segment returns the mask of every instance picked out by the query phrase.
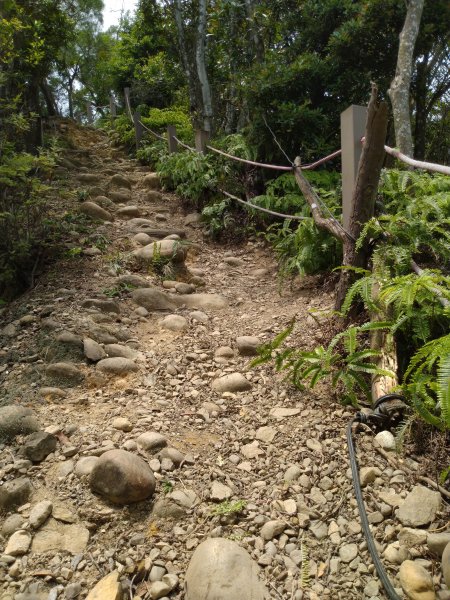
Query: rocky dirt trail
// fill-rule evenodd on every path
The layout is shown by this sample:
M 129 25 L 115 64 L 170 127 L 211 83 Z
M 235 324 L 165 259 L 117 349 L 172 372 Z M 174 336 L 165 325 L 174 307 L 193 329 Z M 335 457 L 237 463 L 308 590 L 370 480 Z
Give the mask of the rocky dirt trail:
M 315 287 L 280 288 L 274 258 L 257 240 L 231 250 L 211 243 L 203 235 L 197 214 L 185 214 L 178 198 L 160 191 L 158 176 L 112 149 L 103 133 L 72 128 L 73 149 L 66 152 L 59 174 L 68 189 L 90 191 L 63 208 L 98 219 L 81 231 L 74 226 L 71 256 L 40 277 L 36 288 L 13 303 L 2 315 L 0 365 L 4 406 L 0 408 L 0 507 L 3 512 L 0 545 L 0 596 L 2 600 L 118 599 L 259 600 L 266 598 L 289 600 L 385 598 L 366 548 L 352 488 L 344 429 L 353 412 L 337 403 L 325 387 L 315 393 L 293 389 L 270 366 L 248 367 L 258 345 L 271 339 L 295 317 L 296 325 L 291 337 L 298 344 L 322 341 L 327 325 L 325 317 L 311 317 L 311 311 L 331 308 L 332 295 Z M 450 533 L 445 526 L 448 515 L 440 494 L 417 481 L 418 461 L 396 456 L 389 434 L 381 436 L 385 457 L 377 449 L 371 433 L 358 436 L 359 460 L 366 504 L 379 551 L 401 598 L 400 578 L 411 599 L 449 598 L 439 563 Z M 443 569 L 449 579 L 450 549 Z

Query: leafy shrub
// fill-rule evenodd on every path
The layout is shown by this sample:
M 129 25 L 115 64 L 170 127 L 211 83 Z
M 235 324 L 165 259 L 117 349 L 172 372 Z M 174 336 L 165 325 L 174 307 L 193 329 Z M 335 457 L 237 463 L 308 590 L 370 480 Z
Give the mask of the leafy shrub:
M 135 141 L 135 137 L 134 126 L 129 117 L 127 113 L 122 114 L 117 116 L 112 122 L 112 129 L 110 133 L 111 138 L 115 143 L 122 144 L 128 146 L 132 146 Z
M 55 163 L 55 154 L 42 150 L 39 156 L 10 151 L 2 155 L 0 166 L 0 296 L 10 299 L 30 285 L 30 276 L 38 260 L 58 229 L 58 224 L 49 218 L 49 209 L 45 194 L 50 188 L 42 182 L 41 178 L 49 175 Z
M 141 120 L 146 126 L 162 135 L 166 133 L 167 125 L 175 125 L 177 132 L 177 137 L 187 143 L 191 143 L 194 138 L 194 132 L 190 117 L 184 109 L 176 107 L 165 108 L 163 109 L 143 107 Z
M 311 215 L 309 207 L 300 191 L 293 175 L 289 173 L 281 176 L 268 183 L 265 194 L 252 199 L 252 203 L 265 208 L 286 214 L 301 216 L 301 221 L 287 219 L 282 223 L 271 224 L 262 235 L 272 246 L 278 258 L 280 267 L 280 274 L 284 276 L 310 274 L 328 270 L 340 264 L 342 254 L 341 243 L 327 232 L 317 227 Z M 306 172 L 309 180 L 315 186 L 322 186 L 316 189 L 326 204 L 328 209 L 334 216 L 339 217 L 340 210 L 339 173 L 321 171 L 323 172 Z
M 177 137 L 190 144 L 193 140 L 193 128 L 188 115 L 183 109 L 175 107 L 163 109 L 153 108 L 149 108 L 144 105 L 139 107 L 141 111 L 141 120 L 143 124 L 160 135 L 166 135 L 166 130 L 168 125 L 175 125 L 177 129 Z M 125 112 L 110 122 L 112 139 L 116 142 L 128 146 L 132 146 L 135 141 L 135 133 L 134 126 L 127 112 Z M 143 143 L 143 147 L 155 145 L 156 139 L 149 133 L 147 134 L 144 129 L 145 140 Z
M 189 151 L 176 153 L 170 154 L 166 152 L 161 153 L 157 165 L 158 174 L 165 188 L 173 191 L 189 203 L 200 209 L 212 195 L 217 185 L 217 178 L 214 167 L 213 159 L 211 155 Z

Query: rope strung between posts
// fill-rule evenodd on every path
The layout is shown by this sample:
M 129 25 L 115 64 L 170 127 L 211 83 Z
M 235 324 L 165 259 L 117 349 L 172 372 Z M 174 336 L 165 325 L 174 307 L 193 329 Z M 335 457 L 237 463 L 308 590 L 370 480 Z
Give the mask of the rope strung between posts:
M 247 164 L 275 170 L 292 171 L 293 166 L 285 166 L 275 165 L 253 161 L 234 156 L 211 146 L 207 144 L 206 148 L 210 150 L 233 160 Z M 339 156 L 342 152 L 340 149 L 312 163 L 301 166 L 303 170 L 311 170 L 322 164 Z
M 229 198 L 249 207 L 258 211 L 260 211 L 276 216 L 296 220 L 308 220 L 311 218 L 309 217 L 293 215 L 289 215 L 270 210 L 253 204 L 251 202 L 245 201 L 241 199 L 236 196 L 229 193 L 219 188 L 217 190 Z
M 149 132 L 155 137 L 160 140 L 164 141 L 165 139 L 165 137 L 155 132 L 148 127 L 140 120 L 138 120 L 141 126 Z
M 180 140 L 175 136 L 172 136 L 175 141 L 181 146 L 186 149 L 191 151 L 196 152 L 195 148 L 192 147 L 186 144 Z

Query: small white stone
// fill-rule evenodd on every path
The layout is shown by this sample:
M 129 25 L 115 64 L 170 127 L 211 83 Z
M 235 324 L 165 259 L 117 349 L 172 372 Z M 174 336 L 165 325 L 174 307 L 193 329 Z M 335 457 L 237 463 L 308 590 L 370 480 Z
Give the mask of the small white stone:
M 390 431 L 385 431 L 380 432 L 376 435 L 374 439 L 376 443 L 378 443 L 381 448 L 388 451 L 394 451 L 396 448 L 396 444 L 395 439 L 393 435 Z
M 33 507 L 30 512 L 29 521 L 30 525 L 35 529 L 39 528 L 48 518 L 52 514 L 53 506 L 52 502 L 44 500 L 45 501 L 40 502 Z

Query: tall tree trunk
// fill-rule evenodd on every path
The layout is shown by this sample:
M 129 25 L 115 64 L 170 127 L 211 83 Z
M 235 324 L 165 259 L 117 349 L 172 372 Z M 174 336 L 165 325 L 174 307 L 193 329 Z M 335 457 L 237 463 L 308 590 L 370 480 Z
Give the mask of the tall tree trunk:
M 264 59 L 264 43 L 262 38 L 258 30 L 257 25 L 254 18 L 255 8 L 253 0 L 245 0 L 245 5 L 249 27 L 251 40 L 255 57 L 258 63 L 262 63 Z
M 202 100 L 202 106 L 203 128 L 206 131 L 211 132 L 212 128 L 212 123 L 213 111 L 212 106 L 211 91 L 206 68 L 206 36 L 207 14 L 207 0 L 199 0 L 199 10 L 197 34 L 196 55 L 196 60 L 197 72 L 201 90 Z
M 403 28 L 400 34 L 396 72 L 390 88 L 388 92 L 392 104 L 396 137 L 396 145 L 400 152 L 412 157 L 413 155 L 413 145 L 411 129 L 410 106 L 410 88 L 413 65 L 413 53 L 419 29 L 424 4 L 424 0 L 409 0 L 407 7 L 407 12 Z
M 172 5 L 174 12 L 174 16 L 176 25 L 179 49 L 181 61 L 187 82 L 190 102 L 190 111 L 195 114 L 198 109 L 198 105 L 196 91 L 195 79 L 188 52 L 185 38 L 183 17 L 181 0 L 174 0 Z
M 41 91 L 43 96 L 46 103 L 48 114 L 50 116 L 59 116 L 59 112 L 57 104 L 54 96 L 53 91 L 46 80 L 41 83 Z
M 74 118 L 73 101 L 73 80 L 70 76 L 69 78 L 68 87 L 68 104 L 69 116 L 72 120 Z
M 418 62 L 417 66 L 417 70 L 415 90 L 415 115 L 414 138 L 414 157 L 419 160 L 423 160 L 425 157 L 426 133 L 427 109 L 427 82 L 428 60 L 428 55 L 426 55 L 423 61 Z

